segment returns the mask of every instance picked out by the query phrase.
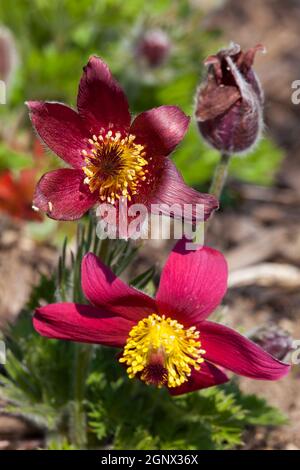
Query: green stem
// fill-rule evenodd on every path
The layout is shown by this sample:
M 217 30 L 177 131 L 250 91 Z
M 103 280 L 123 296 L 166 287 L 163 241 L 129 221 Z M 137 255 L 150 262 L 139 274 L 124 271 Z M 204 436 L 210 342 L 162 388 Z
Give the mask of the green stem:
M 101 260 L 105 263 L 107 262 L 107 258 L 109 253 L 110 242 L 109 238 L 108 238 L 101 240 L 101 243 L 99 252 L 97 254 Z
M 70 433 L 71 441 L 77 448 L 82 449 L 86 448 L 88 443 L 87 430 L 87 424 L 85 406 L 86 381 L 93 351 L 93 346 L 86 344 L 74 344 L 73 394 L 73 405 L 71 426 Z M 78 241 L 80 246 L 76 247 L 79 254 L 79 263 L 75 263 L 73 276 L 74 275 L 73 281 L 74 285 L 73 294 L 73 301 L 85 301 L 81 297 L 81 291 L 80 284 L 81 278 L 80 273 L 80 269 L 82 258 L 85 253 L 83 247 L 84 238 L 79 237 Z M 109 250 L 109 240 L 107 239 L 101 241 L 100 253 L 96 253 L 105 263 Z M 95 243 L 88 248 L 95 251 L 97 244 Z M 91 219 L 93 216 L 91 213 Z
M 226 153 L 222 153 L 218 164 L 216 168 L 210 188 L 209 193 L 215 196 L 219 200 L 220 200 L 225 183 L 227 178 L 229 165 L 231 160 L 231 155 Z M 206 232 L 210 222 L 212 218 L 212 215 L 206 223 Z
M 220 199 L 226 180 L 227 177 L 229 164 L 231 159 L 231 155 L 226 153 L 223 153 L 217 166 L 215 172 L 210 188 L 209 192 L 213 195 L 218 199 Z
M 85 387 L 88 369 L 90 361 L 92 350 L 90 345 L 75 344 L 74 359 L 74 400 L 73 419 L 71 433 L 72 437 L 72 441 L 76 446 L 77 448 L 82 449 L 86 448 L 87 442 L 87 429 L 86 416 L 84 408 L 85 392 Z

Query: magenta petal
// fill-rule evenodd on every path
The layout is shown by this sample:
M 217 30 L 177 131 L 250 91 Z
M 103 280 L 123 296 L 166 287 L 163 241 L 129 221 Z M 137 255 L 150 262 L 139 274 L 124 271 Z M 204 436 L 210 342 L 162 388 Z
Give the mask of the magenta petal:
M 131 119 L 128 107 L 128 103 L 125 95 L 119 84 L 113 77 L 107 65 L 99 57 L 92 56 L 85 67 L 79 86 L 77 102 L 78 111 L 81 116 L 88 121 L 89 129 L 92 133 L 98 134 L 102 128 L 107 129 L 114 129 L 118 131 L 129 129 Z
M 227 289 L 227 264 L 223 255 L 218 251 L 208 247 L 199 248 L 195 251 L 187 251 L 185 247 L 187 242 L 184 238 L 177 243 L 168 258 L 162 272 L 160 283 L 156 298 L 160 313 L 176 317 L 180 321 L 188 325 L 192 325 L 207 318 L 215 309 L 220 303 Z
M 136 117 L 132 124 L 130 133 L 136 136 L 136 142 L 145 145 L 145 149 L 147 157 L 154 155 L 169 155 L 182 140 L 187 130 L 189 124 L 190 118 L 183 113 L 177 106 L 161 106 L 142 113 Z
M 31 101 L 26 103 L 29 108 L 31 120 L 37 132 L 41 138 L 49 148 L 66 162 L 75 168 L 80 168 L 83 166 L 81 152 L 86 146 L 87 133 L 80 117 L 74 110 L 60 103 Z
M 175 396 L 195 391 L 217 385 L 225 384 L 229 379 L 226 374 L 222 372 L 219 368 L 205 361 L 205 362 L 201 364 L 201 368 L 200 371 L 193 370 L 191 375 L 188 381 L 177 387 L 169 389 L 169 393 L 174 396 Z
M 217 199 L 213 196 L 205 193 L 201 193 L 186 185 L 182 177 L 172 162 L 168 159 L 166 159 L 165 165 L 161 173 L 160 182 L 155 193 L 154 194 L 151 202 L 160 206 L 159 211 L 165 215 L 170 215 L 175 218 L 182 219 L 184 214 L 186 222 L 207 220 L 213 211 L 217 209 L 219 206 Z M 157 208 L 153 205 L 152 212 L 158 212 Z M 196 210 L 197 204 L 199 207 L 199 211 Z
M 90 208 L 97 202 L 97 192 L 91 193 L 88 186 L 83 183 L 84 174 L 81 170 L 65 169 L 59 169 L 47 173 L 41 178 L 37 185 L 33 201 L 33 205 L 46 213 L 50 217 L 57 220 L 74 220 L 79 218 Z
M 138 290 L 124 283 L 97 257 L 93 254 L 89 252 L 84 258 L 82 262 L 82 288 L 87 299 L 94 305 L 104 310 L 109 310 L 123 317 L 136 322 L 145 317 L 157 311 L 155 300 Z
M 126 341 L 129 332 L 133 325 L 130 321 L 111 314 L 102 312 L 93 306 L 70 303 L 57 303 L 38 308 L 35 313 L 33 320 L 33 324 L 36 331 L 43 336 L 57 339 L 88 343 L 93 343 L 116 347 L 123 347 Z
M 231 329 L 221 324 L 206 321 L 196 325 L 200 332 L 202 347 L 206 350 L 205 359 L 232 371 L 237 374 L 255 379 L 266 380 L 277 380 L 284 376 L 288 373 L 290 366 L 276 359 L 262 349 L 250 340 Z

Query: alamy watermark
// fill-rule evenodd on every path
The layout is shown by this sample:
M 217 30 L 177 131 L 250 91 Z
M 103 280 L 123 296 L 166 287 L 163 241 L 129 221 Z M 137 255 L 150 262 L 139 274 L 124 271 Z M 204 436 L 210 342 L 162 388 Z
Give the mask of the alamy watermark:
M 295 365 L 299 365 L 300 363 L 300 340 L 298 339 L 294 339 L 292 345 L 293 351 L 291 352 L 290 359 L 291 364 Z
M 107 203 L 99 204 L 96 211 L 97 221 L 96 234 L 101 239 L 114 239 L 118 238 L 122 239 L 143 240 L 150 239 L 154 240 L 163 239 L 181 239 L 184 237 L 188 240 L 186 246 L 186 250 L 194 250 L 204 244 L 204 221 L 205 213 L 203 204 L 151 204 L 149 208 L 143 204 L 132 204 L 128 207 L 127 198 L 120 198 L 118 206 Z
M 6 363 L 6 349 L 5 342 L 1 340 L 0 341 L 0 364 L 2 364 L 2 365 Z
M 6 85 L 4 81 L 2 80 L 0 80 L 0 105 L 6 104 Z
M 294 90 L 291 96 L 291 100 L 294 105 L 299 105 L 300 103 L 300 80 L 296 80 L 292 82 L 291 87 Z

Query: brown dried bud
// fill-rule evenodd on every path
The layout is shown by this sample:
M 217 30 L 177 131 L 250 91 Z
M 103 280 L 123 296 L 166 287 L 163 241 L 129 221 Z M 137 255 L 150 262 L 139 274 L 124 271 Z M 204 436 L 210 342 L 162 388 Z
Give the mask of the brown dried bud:
M 197 92 L 195 113 L 199 129 L 203 137 L 210 145 L 224 153 L 241 153 L 247 151 L 256 144 L 260 137 L 263 129 L 263 93 L 258 79 L 252 67 L 256 52 L 266 50 L 260 45 L 243 52 L 238 44 L 231 44 L 229 48 L 222 50 L 215 55 L 209 56 L 204 63 L 208 68 L 207 76 L 203 84 L 201 84 Z
M 171 43 L 167 33 L 160 29 L 152 29 L 145 32 L 139 39 L 136 46 L 136 51 L 138 58 L 144 60 L 149 67 L 154 68 L 159 66 L 163 64 L 168 58 L 170 54 L 171 47 Z
M 280 360 L 284 360 L 288 353 L 293 350 L 293 340 L 290 334 L 275 324 L 272 323 L 267 325 L 259 327 L 250 333 L 249 338 L 261 347 L 270 354 Z

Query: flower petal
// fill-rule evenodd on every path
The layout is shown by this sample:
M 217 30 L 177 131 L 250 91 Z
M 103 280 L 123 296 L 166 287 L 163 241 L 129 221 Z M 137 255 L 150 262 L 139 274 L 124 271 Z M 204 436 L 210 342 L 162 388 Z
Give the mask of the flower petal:
M 172 388 L 169 389 L 169 393 L 174 396 L 175 396 L 195 391 L 217 385 L 225 384 L 229 379 L 225 373 L 215 366 L 206 361 L 201 364 L 201 368 L 200 371 L 193 370 L 189 380 L 178 387 Z
M 86 146 L 86 142 L 88 134 L 80 117 L 74 110 L 63 104 L 52 102 L 45 102 L 31 101 L 27 103 L 30 113 L 31 120 L 37 132 L 41 138 L 49 148 L 66 162 L 75 168 L 81 168 L 83 160 L 81 152 Z
M 192 325 L 205 319 L 220 303 L 227 289 L 227 264 L 223 255 L 218 251 L 208 247 L 202 247 L 194 251 L 187 251 L 185 247 L 186 240 L 182 239 L 176 244 L 169 257 L 163 269 L 159 287 L 156 298 L 161 314 L 175 316 L 181 322 L 188 325 Z
M 172 162 L 168 159 L 166 159 L 165 165 L 161 173 L 160 179 L 160 183 L 157 187 L 156 191 L 153 195 L 152 204 L 159 204 L 160 206 L 159 212 L 165 215 L 170 215 L 176 218 L 184 218 L 186 222 L 191 222 L 207 220 L 213 211 L 219 208 L 218 200 L 214 196 L 205 193 L 201 193 L 186 185 L 182 177 Z M 152 211 L 153 213 L 157 212 L 158 210 L 154 205 Z M 199 207 L 199 211 L 197 211 L 197 207 Z
M 155 300 L 145 294 L 126 284 L 120 279 L 97 257 L 93 253 L 88 253 L 84 258 L 82 262 L 82 288 L 87 299 L 94 305 L 104 310 L 108 309 L 116 314 L 128 319 L 136 322 L 145 317 L 157 311 Z
M 195 326 L 199 329 L 202 347 L 206 350 L 205 358 L 214 363 L 234 372 L 234 373 L 255 379 L 266 380 L 276 380 L 282 377 L 288 373 L 290 366 L 276 359 L 262 349 L 250 340 L 231 329 L 221 324 L 205 321 Z
M 57 303 L 38 308 L 35 313 L 33 320 L 33 324 L 36 331 L 43 336 L 63 340 L 67 340 L 79 342 L 100 344 L 108 346 L 119 347 L 123 347 L 126 341 L 129 332 L 133 325 L 130 321 L 111 314 L 112 313 L 102 312 L 93 306 L 70 303 Z
M 169 155 L 182 140 L 187 130 L 189 124 L 190 118 L 183 113 L 177 106 L 161 106 L 142 113 L 136 117 L 131 126 L 130 133 L 136 136 L 136 142 L 142 145 L 145 145 L 146 157 L 160 155 Z
M 120 131 L 129 129 L 131 119 L 128 107 L 128 103 L 125 95 L 119 84 L 113 77 L 107 65 L 98 57 L 92 56 L 85 67 L 79 86 L 77 102 L 78 111 L 81 116 L 88 121 L 89 129 L 92 133 L 98 134 L 102 127 L 108 130 L 113 128 Z
M 65 169 L 59 169 L 47 173 L 41 178 L 37 185 L 33 201 L 33 205 L 46 213 L 50 217 L 57 220 L 73 220 L 78 219 L 90 208 L 97 202 L 97 193 L 91 193 L 87 185 L 83 183 L 84 174 L 81 170 Z

